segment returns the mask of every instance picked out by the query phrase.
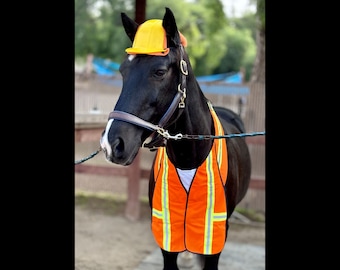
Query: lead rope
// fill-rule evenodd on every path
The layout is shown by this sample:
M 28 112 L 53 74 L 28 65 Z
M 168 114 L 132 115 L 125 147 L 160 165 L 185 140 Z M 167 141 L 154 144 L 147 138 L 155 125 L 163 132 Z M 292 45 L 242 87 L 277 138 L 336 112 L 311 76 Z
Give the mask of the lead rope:
M 188 134 L 183 135 L 179 133 L 179 134 L 172 136 L 168 133 L 166 132 L 162 134 L 161 135 L 168 139 L 176 139 L 174 140 L 181 139 L 193 139 L 200 140 L 217 139 L 230 138 L 243 137 L 254 136 L 265 135 L 265 131 L 261 132 L 243 133 L 236 134 L 218 135 L 186 135 Z M 84 158 L 79 160 L 75 161 L 75 165 L 82 163 L 92 158 L 96 155 L 102 150 L 100 146 L 99 149 L 94 152 L 87 157 Z
M 75 165 L 82 163 L 92 158 L 99 153 L 102 149 L 100 146 L 99 149 L 94 152 L 87 157 L 81 159 L 77 161 L 75 161 Z

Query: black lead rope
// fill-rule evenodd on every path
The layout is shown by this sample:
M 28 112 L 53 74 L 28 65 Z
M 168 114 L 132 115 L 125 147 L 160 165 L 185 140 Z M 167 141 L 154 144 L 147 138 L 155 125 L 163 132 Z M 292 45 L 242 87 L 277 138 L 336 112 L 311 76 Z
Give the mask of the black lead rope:
M 263 132 L 241 133 L 239 134 L 216 135 L 182 135 L 180 139 L 192 139 L 201 140 L 218 139 L 228 138 L 243 137 L 256 136 L 261 135 L 265 135 L 265 134 L 264 130 Z
M 75 165 L 82 163 L 92 158 L 99 153 L 102 149 L 101 146 L 99 149 L 91 154 L 87 157 L 84 158 L 77 161 L 75 161 Z

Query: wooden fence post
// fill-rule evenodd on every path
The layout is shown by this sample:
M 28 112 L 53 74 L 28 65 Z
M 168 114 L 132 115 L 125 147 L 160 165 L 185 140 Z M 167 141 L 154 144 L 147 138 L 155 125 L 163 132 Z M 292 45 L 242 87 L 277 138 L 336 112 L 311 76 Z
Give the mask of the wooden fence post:
M 139 152 L 136 157 L 132 164 L 128 166 L 128 170 L 127 177 L 128 175 L 127 196 L 127 200 L 126 204 L 125 213 L 126 218 L 132 221 L 135 221 L 139 219 L 140 215 L 140 203 L 139 199 L 140 181 L 141 172 L 140 165 L 140 152 Z

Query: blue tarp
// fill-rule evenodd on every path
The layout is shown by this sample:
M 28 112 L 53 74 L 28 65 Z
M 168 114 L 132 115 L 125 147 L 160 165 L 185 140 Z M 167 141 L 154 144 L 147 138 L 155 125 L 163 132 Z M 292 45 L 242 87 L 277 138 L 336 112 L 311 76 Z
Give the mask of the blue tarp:
M 242 74 L 239 72 L 224 79 L 224 82 L 229 83 L 242 83 Z
M 248 95 L 250 92 L 249 87 L 245 86 L 244 86 L 221 84 L 215 85 L 217 84 L 208 84 L 200 83 L 201 90 L 205 93 L 222 94 L 231 95 L 235 94 L 240 95 Z
M 215 74 L 211 75 L 201 76 L 196 77 L 197 81 L 200 82 L 207 82 L 220 81 L 226 79 L 228 75 L 228 73 L 224 73 L 220 74 Z
M 117 63 L 109 60 L 96 57 L 95 57 L 92 62 L 93 67 L 95 71 L 98 75 L 113 76 L 119 70 L 120 64 Z
M 242 83 L 242 73 L 240 72 L 231 72 L 229 73 L 225 73 L 217 74 L 202 76 L 198 76 L 197 79 L 198 82 L 210 82 L 219 81 L 229 83 Z

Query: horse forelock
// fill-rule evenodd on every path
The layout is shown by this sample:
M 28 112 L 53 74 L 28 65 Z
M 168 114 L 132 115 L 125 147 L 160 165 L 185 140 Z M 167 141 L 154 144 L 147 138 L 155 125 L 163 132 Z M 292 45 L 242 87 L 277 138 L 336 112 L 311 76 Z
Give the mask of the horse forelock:
M 128 59 L 130 62 L 137 56 L 135 55 L 131 55 L 131 53 L 128 57 Z

